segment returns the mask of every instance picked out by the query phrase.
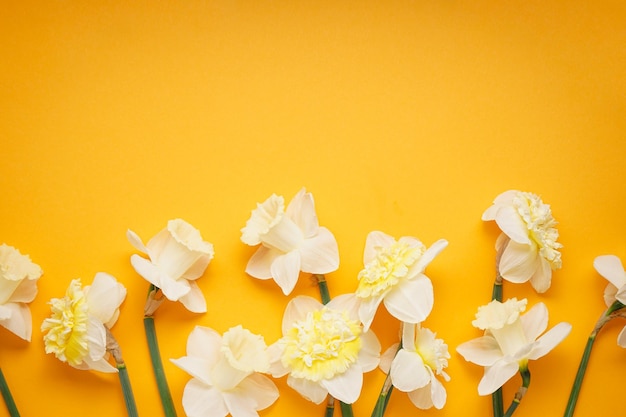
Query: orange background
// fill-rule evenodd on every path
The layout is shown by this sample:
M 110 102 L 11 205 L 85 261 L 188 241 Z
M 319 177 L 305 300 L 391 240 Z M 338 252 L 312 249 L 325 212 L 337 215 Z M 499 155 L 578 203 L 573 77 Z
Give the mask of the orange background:
M 450 347 L 448 402 L 443 410 L 415 411 L 405 394 L 394 392 L 386 415 L 478 416 L 491 414 L 490 398 L 476 395 L 482 369 L 465 361 L 454 351 L 457 345 L 480 334 L 470 325 L 477 307 L 490 299 L 497 228 L 479 218 L 497 194 L 511 188 L 538 193 L 553 208 L 563 245 L 563 268 L 554 274 L 552 289 L 539 296 L 527 285 L 504 284 L 505 297 L 528 297 L 530 306 L 542 300 L 550 309 L 550 325 L 567 320 L 575 326 L 568 338 L 549 355 L 531 364 L 532 385 L 515 416 L 562 415 L 585 340 L 603 309 L 602 293 L 606 282 L 592 269 L 594 256 L 613 253 L 626 260 L 624 181 L 626 177 L 626 6 L 620 1 L 387 1 L 261 1 L 53 1 L 5 1 L 0 9 L 0 191 L 0 240 L 30 255 L 45 270 L 32 308 L 34 337 L 29 344 L 0 328 L 0 362 L 23 416 L 125 415 L 118 377 L 76 370 L 44 353 L 40 324 L 50 313 L 48 299 L 62 296 L 71 279 L 79 277 L 88 285 L 99 270 L 112 274 L 129 289 L 114 332 L 122 346 L 141 416 L 162 416 L 143 331 L 142 312 L 148 284 L 130 267 L 129 256 L 135 252 L 124 236 L 128 227 L 147 240 L 177 216 L 192 223 L 215 246 L 216 256 L 199 282 L 209 302 L 206 315 L 189 314 L 180 304 L 166 303 L 156 314 L 156 326 L 170 387 L 180 416 L 182 391 L 190 377 L 167 360 L 185 355 L 186 338 L 195 325 L 211 326 L 220 332 L 240 323 L 272 343 L 279 337 L 282 312 L 288 300 L 272 282 L 253 280 L 243 270 L 254 250 L 238 240 L 253 207 L 274 192 L 289 200 L 303 185 L 314 194 L 320 223 L 334 232 L 340 248 L 341 268 L 328 276 L 331 295 L 355 291 L 366 234 L 373 230 L 418 237 L 428 245 L 443 237 L 451 244 L 427 269 L 435 288 L 435 308 L 424 324 L 446 341 Z M 577 416 L 613 414 L 622 407 L 626 352 L 615 343 L 623 323 L 613 322 L 599 336 L 579 403 Z M 281 398 L 261 416 L 322 416 L 322 407 L 307 402 L 280 379 Z M 384 377 L 378 369 L 366 375 L 364 389 L 354 408 L 356 416 L 369 416 Z M 373 326 L 385 349 L 397 339 L 398 323 L 381 309 Z M 293 294 L 319 294 L 303 274 Z M 508 404 L 520 381 L 516 376 L 504 388 Z

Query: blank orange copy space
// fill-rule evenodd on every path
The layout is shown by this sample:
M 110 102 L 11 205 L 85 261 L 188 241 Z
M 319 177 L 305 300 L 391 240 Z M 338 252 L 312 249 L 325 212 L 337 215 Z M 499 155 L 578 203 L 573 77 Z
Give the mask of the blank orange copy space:
M 177 216 L 191 222 L 215 246 L 216 256 L 199 283 L 208 300 L 208 314 L 194 316 L 177 304 L 164 304 L 156 319 L 161 351 L 179 414 L 183 415 L 181 395 L 188 376 L 167 360 L 184 355 L 187 335 L 195 325 L 210 326 L 221 332 L 239 323 L 273 342 L 279 337 L 282 312 L 288 300 L 271 282 L 255 281 L 243 272 L 252 250 L 239 241 L 240 231 L 256 203 L 274 192 L 290 199 L 303 185 L 314 194 L 320 223 L 334 233 L 340 246 L 341 268 L 327 277 L 332 295 L 354 291 L 367 232 L 375 230 L 418 237 L 427 244 L 444 237 L 451 244 L 427 269 L 435 287 L 435 308 L 425 324 L 450 346 L 448 400 L 444 409 L 420 413 L 434 416 L 487 415 L 491 400 L 478 396 L 475 389 L 483 371 L 456 355 L 455 346 L 479 334 L 470 324 L 476 309 L 490 298 L 497 227 L 480 222 L 481 213 L 501 191 L 514 188 L 538 193 L 552 206 L 563 242 L 563 268 L 554 274 L 552 289 L 539 296 L 527 286 L 505 285 L 505 297 L 529 297 L 529 303 L 545 302 L 550 311 L 550 325 L 566 320 L 574 325 L 571 335 L 549 355 L 531 365 L 532 385 L 516 416 L 562 414 L 585 339 L 603 308 L 604 281 L 591 266 L 596 255 L 612 253 L 626 259 L 623 181 L 626 177 L 625 150 L 626 9 L 614 2 L 499 5 L 494 3 L 344 2 L 242 4 L 194 1 L 185 3 L 111 2 L 98 4 L 14 2 L 4 5 L 0 20 L 0 84 L 1 185 L 0 240 L 27 253 L 45 270 L 33 305 L 33 342 L 25 343 L 1 330 L 0 363 L 23 415 L 122 415 L 124 410 L 116 376 L 77 371 L 44 353 L 39 325 L 49 313 L 48 299 L 62 296 L 71 279 L 79 277 L 89 284 L 98 270 L 113 273 L 129 290 L 115 333 L 122 346 L 141 415 L 161 415 L 141 322 L 147 284 L 134 272 L 128 260 L 133 251 L 124 234 L 130 227 L 146 240 Z M 619 407 L 619 378 L 626 366 L 626 353 L 614 343 L 622 323 L 611 323 L 599 338 L 580 400 L 578 415 L 609 414 Z M 281 399 L 262 416 L 283 416 L 295 411 L 316 417 L 323 410 L 302 399 L 279 379 Z M 355 415 L 369 415 L 385 375 L 378 370 L 366 375 L 363 394 L 355 406 Z M 373 326 L 385 349 L 397 340 L 398 323 L 382 309 Z M 405 394 L 395 392 L 387 415 L 398 416 L 414 411 Z M 293 294 L 319 295 L 304 273 Z M 504 389 L 507 403 L 520 382 L 515 378 Z

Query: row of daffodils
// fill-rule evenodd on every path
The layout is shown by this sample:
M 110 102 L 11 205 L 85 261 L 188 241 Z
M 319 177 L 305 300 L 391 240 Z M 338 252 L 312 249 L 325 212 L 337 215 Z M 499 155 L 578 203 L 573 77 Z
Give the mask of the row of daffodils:
M 325 275 L 339 269 L 338 245 L 332 233 L 318 222 L 312 195 L 303 189 L 286 205 L 283 197 L 274 195 L 256 206 L 242 231 L 241 242 L 258 248 L 244 270 L 253 278 L 274 281 L 287 297 L 291 294 L 301 273 L 311 274 L 319 285 L 321 300 L 297 294 L 288 302 L 282 321 L 282 337 L 268 346 L 261 335 L 254 334 L 240 325 L 221 334 L 208 327 L 196 326 L 187 339 L 186 356 L 171 361 L 191 376 L 183 391 L 182 404 L 187 416 L 256 416 L 280 397 L 273 379 L 287 376 L 287 385 L 314 404 L 326 403 L 325 416 L 332 416 L 336 401 L 343 416 L 352 416 L 352 404 L 360 397 L 364 373 L 380 368 L 387 376 L 371 416 L 383 417 L 393 389 L 406 393 L 417 409 L 442 408 L 446 402 L 445 382 L 451 379 L 445 371 L 450 357 L 447 344 L 423 324 L 434 305 L 433 285 L 424 270 L 448 244 L 442 238 L 428 247 L 415 237 L 395 238 L 379 231 L 370 232 L 365 243 L 364 264 L 354 293 L 330 297 Z M 478 383 L 479 395 L 493 395 L 493 417 L 508 417 L 514 413 L 530 384 L 529 361 L 544 357 L 568 335 L 572 325 L 562 322 L 548 329 L 548 308 L 541 302 L 527 309 L 527 299 L 502 299 L 504 282 L 517 283 L 529 282 L 538 293 L 550 288 L 552 271 L 561 267 L 560 245 L 550 207 L 532 193 L 508 190 L 497 197 L 481 219 L 496 222 L 502 232 L 496 241 L 496 271 L 491 302 L 478 308 L 473 325 L 480 330 L 480 336 L 456 347 L 457 352 L 468 361 L 485 368 L 483 377 Z M 118 372 L 129 416 L 138 414 L 124 359 L 111 330 L 118 318 L 127 291 L 113 276 L 98 272 L 90 286 L 75 278 L 62 298 L 50 299 L 51 315 L 41 324 L 46 350 L 76 369 Z M 178 301 L 191 312 L 205 313 L 207 301 L 196 282 L 204 273 L 214 254 L 213 245 L 203 239 L 199 231 L 183 220 L 175 219 L 146 243 L 130 229 L 126 234 L 131 245 L 144 255 L 132 254 L 130 261 L 137 273 L 148 281 L 144 323 L 154 373 L 166 417 L 177 415 L 160 358 L 153 314 L 165 300 Z M 0 245 L 0 324 L 22 339 L 31 340 L 32 321 L 28 304 L 34 300 L 42 269 L 12 246 Z M 594 268 L 610 282 L 604 295 L 608 307 L 590 334 L 564 415 L 572 416 L 596 334 L 611 318 L 624 316 L 626 309 L 626 273 L 618 257 L 607 255 L 595 259 Z M 370 327 L 381 305 L 402 325 L 400 341 L 384 350 Z M 522 383 L 508 407 L 504 406 L 501 386 L 519 372 Z M 0 390 L 11 416 L 20 415 L 3 374 L 0 370 Z M 619 336 L 618 344 L 626 348 L 626 328 Z

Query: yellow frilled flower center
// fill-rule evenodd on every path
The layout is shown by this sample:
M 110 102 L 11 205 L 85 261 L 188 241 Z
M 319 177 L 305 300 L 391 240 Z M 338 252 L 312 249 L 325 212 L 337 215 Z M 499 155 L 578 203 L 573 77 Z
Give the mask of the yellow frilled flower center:
M 513 201 L 518 213 L 526 224 L 529 232 L 529 236 L 537 245 L 539 249 L 540 255 L 550 263 L 552 269 L 558 269 L 562 265 L 560 252 L 557 250 L 563 246 L 556 241 L 558 238 L 558 230 L 554 227 L 557 223 L 553 217 L 551 211 L 550 206 L 542 202 L 540 198 L 534 194 L 526 192 L 519 192 Z
M 359 282 L 356 295 L 361 298 L 375 297 L 385 293 L 392 289 L 401 279 L 407 276 L 410 266 L 414 264 L 422 255 L 426 249 L 424 245 L 412 246 L 406 243 L 398 242 L 394 242 L 391 246 L 380 249 L 374 259 L 364 266 L 366 267 L 358 274 Z
M 86 337 L 88 325 L 88 306 L 79 280 L 75 279 L 71 283 L 64 298 L 55 298 L 50 301 L 52 313 L 51 317 L 44 320 L 41 331 L 48 332 L 44 337 L 45 349 L 46 353 L 54 353 L 59 360 L 75 365 L 81 364 L 88 353 L 88 342 Z
M 282 358 L 283 365 L 290 369 L 293 377 L 306 379 L 314 382 L 332 378 L 336 375 L 344 373 L 350 366 L 356 362 L 361 348 L 361 327 L 358 321 L 351 320 L 345 312 L 332 310 L 325 307 L 320 310 L 308 313 L 305 319 L 295 322 L 292 327 L 282 339 L 285 348 Z

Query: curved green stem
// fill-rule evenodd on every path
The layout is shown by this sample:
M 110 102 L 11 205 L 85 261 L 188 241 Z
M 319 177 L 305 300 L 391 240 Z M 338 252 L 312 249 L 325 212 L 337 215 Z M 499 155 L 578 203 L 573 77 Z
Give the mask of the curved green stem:
M 165 415 L 167 417 L 176 417 L 176 412 L 167 382 L 160 355 L 153 317 L 151 316 L 144 316 L 144 326 L 148 344 L 152 365 L 157 385 Z
M 5 378 L 0 368 L 0 392 L 3 398 L 7 408 L 11 417 L 19 417 L 20 415 L 16 405 L 12 396 Z
M 129 417 L 137 417 L 138 414 L 134 397 L 127 369 L 125 363 L 118 363 L 116 366 L 119 372 L 118 373 L 124 397 L 126 407 Z
M 504 415 L 504 417 L 511 417 L 519 405 L 525 394 L 530 384 L 530 373 L 527 367 L 525 366 L 520 368 L 520 374 L 522 377 L 522 385 L 517 392 L 511 404 Z

